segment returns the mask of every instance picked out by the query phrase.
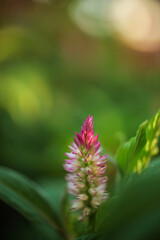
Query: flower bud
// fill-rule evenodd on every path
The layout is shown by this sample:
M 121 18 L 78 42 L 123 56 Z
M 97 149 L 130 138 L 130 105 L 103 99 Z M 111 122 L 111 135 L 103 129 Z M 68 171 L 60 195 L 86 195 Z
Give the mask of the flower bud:
M 72 209 L 73 211 L 78 210 L 82 208 L 83 208 L 84 204 L 83 205 L 83 201 L 76 200 L 72 202 Z
M 75 196 L 76 200 L 72 202 L 72 210 L 80 210 L 81 213 L 79 219 L 82 220 L 86 219 L 94 210 L 96 208 L 104 201 L 108 198 L 108 194 L 106 192 L 106 187 L 107 177 L 102 176 L 106 173 L 106 162 L 107 155 L 100 156 L 102 150 L 100 146 L 101 145 L 98 141 L 98 135 L 94 136 L 93 125 L 93 117 L 89 115 L 85 121 L 82 127 L 80 134 L 76 132 L 76 137 L 74 137 L 74 141 L 69 148 L 71 151 L 70 153 L 66 153 L 66 155 L 69 159 L 65 161 L 64 168 L 70 174 L 67 174 L 66 179 L 68 182 L 68 192 Z
M 78 196 L 78 200 L 79 199 L 83 201 L 86 201 L 88 198 L 89 197 L 85 194 L 81 194 Z

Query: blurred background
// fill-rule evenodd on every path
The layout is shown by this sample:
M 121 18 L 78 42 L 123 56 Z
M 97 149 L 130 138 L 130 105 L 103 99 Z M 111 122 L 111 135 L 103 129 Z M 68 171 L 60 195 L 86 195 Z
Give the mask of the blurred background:
M 119 145 L 134 135 L 139 123 L 150 117 L 159 109 L 160 103 L 160 1 L 156 0 L 42 0 L 0 0 L 0 137 L 0 165 L 15 169 L 40 182 L 44 179 L 63 179 L 65 173 L 62 167 L 65 152 L 69 143 L 73 140 L 74 131 L 79 131 L 84 120 L 90 114 L 94 115 L 95 130 L 100 136 L 100 140 L 104 149 L 110 156 L 114 155 Z M 41 239 L 37 232 L 31 229 L 30 224 L 12 209 L 0 201 L 0 210 L 2 222 L 2 239 Z M 6 232 L 6 225 L 11 230 Z

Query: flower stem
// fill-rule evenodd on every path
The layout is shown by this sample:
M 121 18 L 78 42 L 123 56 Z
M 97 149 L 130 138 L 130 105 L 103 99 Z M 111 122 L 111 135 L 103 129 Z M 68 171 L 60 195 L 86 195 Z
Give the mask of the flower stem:
M 88 233 L 93 233 L 95 228 L 95 222 L 96 212 L 95 211 L 91 213 L 88 217 Z

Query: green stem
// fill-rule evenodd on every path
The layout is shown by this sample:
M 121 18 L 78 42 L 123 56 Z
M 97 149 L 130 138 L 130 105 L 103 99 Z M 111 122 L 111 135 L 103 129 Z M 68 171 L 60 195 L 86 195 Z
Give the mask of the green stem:
M 88 218 L 88 233 L 93 233 L 95 228 L 95 222 L 96 212 L 95 211 L 89 215 Z

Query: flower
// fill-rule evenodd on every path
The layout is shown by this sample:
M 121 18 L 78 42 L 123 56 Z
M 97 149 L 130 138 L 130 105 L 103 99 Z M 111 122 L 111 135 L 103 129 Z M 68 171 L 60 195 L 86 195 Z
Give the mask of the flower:
M 88 217 L 88 215 L 92 213 L 100 204 L 108 198 L 108 194 L 106 192 L 106 187 L 107 177 L 104 175 L 106 171 L 106 161 L 107 155 L 99 156 L 102 150 L 100 146 L 101 145 L 98 141 L 98 135 L 94 136 L 93 125 L 93 116 L 89 115 L 82 126 L 80 134 L 76 132 L 76 137 L 74 137 L 74 142 L 69 147 L 71 152 L 64 154 L 69 158 L 65 160 L 64 169 L 68 172 L 70 172 L 66 175 L 66 179 L 68 183 L 67 189 L 69 193 L 75 196 L 75 200 L 73 201 L 71 206 L 72 210 L 80 210 L 81 214 L 80 219 L 82 220 Z

